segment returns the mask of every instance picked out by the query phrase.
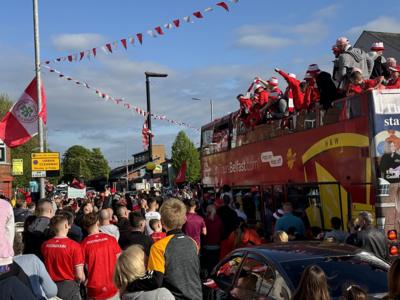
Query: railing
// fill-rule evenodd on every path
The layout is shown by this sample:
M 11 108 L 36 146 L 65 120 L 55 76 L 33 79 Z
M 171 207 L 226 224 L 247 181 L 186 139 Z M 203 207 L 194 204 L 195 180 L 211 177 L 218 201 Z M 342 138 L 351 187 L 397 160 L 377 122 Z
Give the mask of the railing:
M 244 145 L 285 135 L 287 135 L 337 123 L 347 120 L 367 115 L 368 111 L 368 98 L 372 93 L 364 93 L 364 94 L 348 97 L 334 101 L 331 108 L 326 111 L 319 107 L 312 109 L 301 111 L 289 116 L 278 119 L 268 119 L 266 123 L 260 124 L 252 128 L 246 128 L 239 119 L 232 119 L 232 127 L 230 145 L 227 147 L 219 147 L 214 142 L 202 148 L 202 155 L 209 155 L 226 151 Z

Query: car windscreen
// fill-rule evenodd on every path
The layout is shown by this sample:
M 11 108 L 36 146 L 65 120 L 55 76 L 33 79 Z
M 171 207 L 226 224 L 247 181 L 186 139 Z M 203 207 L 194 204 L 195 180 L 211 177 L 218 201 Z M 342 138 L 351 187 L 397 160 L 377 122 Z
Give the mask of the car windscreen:
M 313 264 L 317 265 L 323 269 L 327 277 L 330 293 L 332 297 L 338 297 L 343 294 L 343 291 L 351 285 L 358 285 L 365 289 L 370 294 L 386 293 L 388 289 L 387 280 L 387 273 L 389 265 L 367 253 L 353 256 L 333 257 L 317 258 L 284 262 L 281 264 L 287 275 L 295 288 L 297 287 L 304 269 L 308 266 Z

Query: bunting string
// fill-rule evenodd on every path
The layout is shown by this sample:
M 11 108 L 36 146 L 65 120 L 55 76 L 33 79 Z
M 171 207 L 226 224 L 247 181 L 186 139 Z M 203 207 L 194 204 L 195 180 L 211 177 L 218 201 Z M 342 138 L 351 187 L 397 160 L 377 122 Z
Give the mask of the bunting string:
M 59 62 L 78 62 L 87 59 L 96 58 L 100 50 L 107 54 L 111 54 L 118 50 L 118 47 L 128 50 L 128 48 L 143 44 L 144 37 L 144 33 L 138 33 L 131 36 L 121 38 L 115 41 L 107 43 L 103 45 L 89 49 L 79 51 L 76 53 L 71 54 L 53 59 L 45 60 L 43 64 L 46 65 Z M 153 38 L 164 36 L 167 31 L 176 28 L 180 28 L 183 23 L 193 23 L 194 18 L 198 20 L 204 18 L 204 14 L 214 11 L 214 7 L 217 8 L 222 9 L 229 13 L 230 9 L 226 1 L 216 3 L 213 7 L 208 7 L 201 11 L 196 11 L 189 15 L 175 19 L 167 23 L 162 26 L 160 25 L 145 31 L 147 35 Z M 235 5 L 239 0 L 228 0 Z M 123 47 L 119 47 L 120 44 Z
M 51 73 L 56 75 L 60 78 L 64 79 L 73 83 L 81 87 L 84 87 L 92 91 L 99 97 L 105 101 L 108 101 L 115 104 L 120 106 L 127 110 L 129 110 L 145 118 L 148 116 L 148 112 L 139 107 L 135 106 L 130 103 L 124 98 L 120 98 L 114 97 L 104 92 L 100 89 L 88 84 L 86 81 L 78 80 L 66 75 L 55 69 L 48 66 L 44 65 L 44 68 Z M 199 129 L 187 123 L 168 118 L 168 116 L 151 113 L 151 118 L 155 120 L 159 120 L 167 122 L 176 126 L 182 127 L 194 130 L 194 131 L 199 132 Z

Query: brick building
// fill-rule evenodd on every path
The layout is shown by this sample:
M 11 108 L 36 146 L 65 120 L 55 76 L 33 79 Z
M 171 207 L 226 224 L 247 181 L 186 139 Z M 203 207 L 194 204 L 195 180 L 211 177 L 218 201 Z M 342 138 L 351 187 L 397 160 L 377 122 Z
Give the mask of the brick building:
M 11 174 L 11 152 L 9 148 L 1 141 L 0 142 L 0 193 L 5 195 L 7 197 L 11 197 L 12 195 L 12 184 L 13 178 Z

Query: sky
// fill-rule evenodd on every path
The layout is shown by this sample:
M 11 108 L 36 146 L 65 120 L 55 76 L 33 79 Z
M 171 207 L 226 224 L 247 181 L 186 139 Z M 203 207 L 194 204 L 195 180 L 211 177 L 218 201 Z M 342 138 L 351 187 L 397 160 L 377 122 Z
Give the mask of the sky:
M 99 53 L 95 59 L 78 62 L 58 62 L 50 65 L 65 74 L 88 83 L 117 98 L 124 98 L 133 105 L 146 109 L 145 71 L 169 73 L 167 78 L 151 78 L 152 111 L 176 120 L 186 122 L 198 128 L 207 123 L 210 117 L 209 99 L 213 100 L 215 118 L 220 117 L 237 109 L 236 95 L 245 91 L 256 75 L 266 79 L 273 75 L 275 66 L 303 77 L 308 64 L 318 63 L 321 69 L 331 72 L 332 66 L 331 47 L 338 36 L 347 36 L 354 44 L 362 30 L 395 32 L 400 30 L 400 2 L 381 0 L 378 5 L 371 5 L 364 1 L 329 1 L 323 0 L 291 1 L 241 0 L 236 4 L 226 0 L 230 8 L 229 13 L 214 5 L 220 1 L 202 0 L 116 0 L 112 1 L 96 0 L 39 0 L 40 43 L 42 62 L 95 47 L 143 32 L 143 44 L 124 50 L 121 46 L 111 54 Z M 100 148 L 112 166 L 116 166 L 136 152 L 143 151 L 141 132 L 143 118 L 116 105 L 98 98 L 93 92 L 43 70 L 43 80 L 47 94 L 48 130 L 48 143 L 52 151 L 62 152 L 74 145 L 82 145 L 89 148 Z M 34 62 L 32 1 L 2 1 L 1 8 L 3 13 L 0 19 L 0 93 L 8 95 L 15 102 L 34 75 Z M 165 144 L 168 155 L 174 139 L 179 130 L 184 130 L 198 147 L 201 135 L 194 130 L 178 127 L 162 121 L 153 121 L 154 144 Z M 165 35 L 153 38 L 145 33 L 149 30 L 178 18 L 182 24 L 179 28 L 164 29 Z M 193 23 L 183 23 L 182 17 L 211 6 L 215 10 L 204 14 L 203 20 L 192 17 Z M 203 101 L 192 101 L 193 96 Z

